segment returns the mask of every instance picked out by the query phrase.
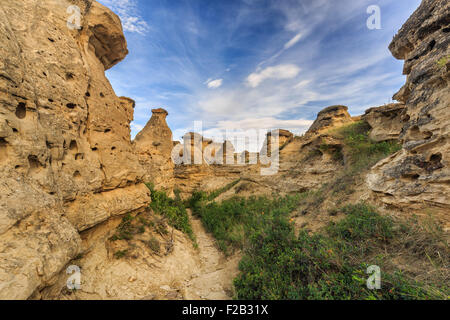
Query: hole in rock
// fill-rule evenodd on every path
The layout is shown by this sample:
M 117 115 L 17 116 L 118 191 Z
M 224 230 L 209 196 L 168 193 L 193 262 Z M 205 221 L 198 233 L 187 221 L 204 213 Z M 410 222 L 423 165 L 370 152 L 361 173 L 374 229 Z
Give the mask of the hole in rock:
M 36 172 L 40 170 L 41 166 L 41 165 L 37 157 L 38 156 L 33 155 L 29 155 L 31 156 L 28 156 L 29 167 L 31 171 L 32 172 Z
M 75 160 L 79 161 L 77 160 L 83 160 L 84 158 L 84 154 L 80 153 L 79 153 L 75 155 Z
M 105 128 L 104 133 L 108 133 L 111 132 L 111 129 L 106 129 Z
M 101 91 L 100 96 L 100 97 L 104 98 L 105 97 L 103 93 Z
M 55 40 L 51 38 L 48 38 L 49 41 L 53 43 L 54 41 L 55 43 Z
M 72 151 L 77 151 L 78 149 L 77 142 L 74 140 L 73 139 L 70 143 L 69 148 Z
M 450 32 L 450 27 L 449 27 L 442 29 L 443 32 L 446 33 Z
M 90 97 L 90 93 L 88 92 L 86 92 L 85 95 L 86 97 Z
M 0 138 L 0 162 L 1 162 L 7 159 L 7 149 L 8 145 L 7 141 L 3 138 Z
M 54 102 L 54 100 L 50 98 L 47 100 L 52 103 Z
M 73 103 L 68 103 L 66 106 L 68 107 L 66 108 L 73 109 L 76 107 L 76 104 Z
M 433 50 L 434 46 L 435 48 L 436 42 L 437 41 L 433 40 L 429 43 L 428 50 L 429 48 L 429 51 Z
M 111 150 L 116 150 L 116 147 L 112 147 Z
M 79 171 L 75 171 L 73 175 L 74 178 L 77 179 L 81 179 L 82 177 Z
M 69 72 L 67 73 L 66 74 L 66 80 L 72 80 L 74 78 L 74 74 L 70 72 Z
M 17 107 L 16 110 L 15 115 L 20 119 L 24 119 L 26 116 L 26 104 L 22 102 L 20 102 Z
M 433 154 L 430 158 L 430 162 L 431 164 L 435 164 L 436 165 L 441 163 L 442 159 L 442 154 L 438 153 L 439 154 Z

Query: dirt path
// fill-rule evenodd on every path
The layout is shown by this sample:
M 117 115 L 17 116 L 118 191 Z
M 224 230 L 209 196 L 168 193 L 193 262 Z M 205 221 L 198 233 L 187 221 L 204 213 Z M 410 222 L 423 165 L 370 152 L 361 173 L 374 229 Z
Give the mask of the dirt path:
M 227 259 L 224 254 L 217 248 L 216 242 L 212 235 L 208 234 L 205 230 L 200 219 L 193 217 L 190 209 L 188 212 L 194 232 L 197 238 L 199 249 L 200 269 L 196 271 L 191 279 L 185 282 L 184 294 L 184 298 L 190 300 L 196 300 L 200 299 L 211 300 L 224 300 L 231 299 L 233 295 L 232 286 L 233 279 L 238 275 L 238 264 L 240 259 L 240 255 L 235 255 Z

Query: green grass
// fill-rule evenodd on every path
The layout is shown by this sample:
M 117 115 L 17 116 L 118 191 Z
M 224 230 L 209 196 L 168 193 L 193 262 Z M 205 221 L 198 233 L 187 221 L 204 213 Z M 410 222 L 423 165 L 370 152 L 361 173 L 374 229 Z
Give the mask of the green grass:
M 248 199 L 235 197 L 224 201 L 219 204 L 215 202 L 207 203 L 200 193 L 196 193 L 190 200 L 191 207 L 194 214 L 200 217 L 206 230 L 214 235 L 221 250 L 228 254 L 237 248 L 243 248 L 246 234 L 251 233 L 255 229 L 261 228 L 265 223 L 275 215 L 283 215 L 287 216 L 298 204 L 300 196 L 288 196 L 271 200 L 265 197 L 252 197 Z
M 203 203 L 204 202 L 209 202 L 216 199 L 217 197 L 233 188 L 235 186 L 242 180 L 238 179 L 221 188 L 210 192 L 209 193 L 204 191 L 194 191 L 192 195 L 186 202 L 186 206 L 190 208 L 195 212 L 199 205 Z
M 160 253 L 161 249 L 160 246 L 161 248 L 160 242 L 154 237 L 151 238 L 151 239 L 146 242 L 145 242 L 148 247 L 155 253 Z
M 364 121 L 361 121 L 345 126 L 333 131 L 332 134 L 334 134 L 338 137 L 343 139 L 348 159 L 346 159 L 351 171 L 366 170 L 375 164 L 380 160 L 400 150 L 402 146 L 396 141 L 388 141 L 378 142 L 372 141 L 369 137 L 370 127 L 368 123 Z
M 156 213 L 166 218 L 169 224 L 176 229 L 186 233 L 195 244 L 196 240 L 190 223 L 188 214 L 185 206 L 179 197 L 173 199 L 167 196 L 167 194 L 163 191 L 159 191 L 155 190 L 151 184 L 147 184 L 147 186 L 151 192 L 151 201 L 150 208 Z M 164 232 L 164 229 L 159 231 Z
M 362 180 L 363 173 L 367 171 L 380 160 L 400 150 L 401 146 L 398 142 L 394 141 L 375 142 L 369 138 L 370 126 L 364 121 L 359 121 L 330 131 L 330 135 L 342 140 L 342 147 L 338 148 L 334 145 L 328 145 L 324 142 L 318 148 L 311 150 L 303 161 L 312 161 L 315 157 L 320 156 L 324 153 L 331 154 L 334 161 L 343 164 L 343 167 L 333 180 L 321 186 L 321 188 L 315 191 L 311 191 L 311 207 L 314 208 L 318 206 L 327 198 L 331 199 L 335 197 L 335 202 L 338 204 L 345 202 L 347 196 L 351 195 L 356 191 L 354 187 Z
M 121 259 L 127 256 L 128 252 L 128 250 L 121 250 L 119 251 L 118 251 L 114 253 L 114 257 L 117 259 Z
M 142 229 L 143 225 L 141 225 L 137 226 L 137 225 L 133 223 L 135 217 L 130 214 L 128 214 L 124 217 L 123 217 L 122 221 L 117 228 L 116 232 L 115 233 L 110 239 L 111 241 L 124 240 L 132 240 L 134 236 L 136 234 L 145 232 L 145 228 L 143 232 Z
M 210 201 L 214 200 L 215 199 L 222 194 L 228 191 L 236 185 L 242 180 L 240 179 L 238 179 L 234 181 L 220 189 L 213 191 L 208 194 L 207 195 L 207 200 Z
M 339 222 L 330 224 L 323 232 L 312 235 L 304 231 L 300 231 L 299 236 L 295 235 L 293 226 L 284 215 L 274 214 L 261 225 L 248 234 L 249 241 L 246 247 L 245 254 L 240 264 L 240 274 L 234 281 L 236 298 L 253 300 L 266 299 L 272 300 L 285 299 L 353 300 L 426 299 L 447 299 L 449 294 L 448 287 L 428 287 L 411 279 L 398 270 L 392 270 L 384 266 L 381 259 L 372 253 L 380 251 L 402 235 L 396 230 L 396 223 L 390 218 L 381 216 L 372 207 L 362 204 L 341 208 L 347 216 Z M 375 263 L 381 267 L 382 290 L 371 290 L 366 287 L 367 267 Z

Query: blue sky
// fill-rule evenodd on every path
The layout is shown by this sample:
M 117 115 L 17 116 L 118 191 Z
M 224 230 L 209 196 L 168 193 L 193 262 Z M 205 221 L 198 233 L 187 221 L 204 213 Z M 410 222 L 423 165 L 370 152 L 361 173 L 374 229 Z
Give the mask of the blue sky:
M 204 136 L 214 136 L 226 129 L 261 129 L 284 128 L 300 134 L 306 130 L 321 109 L 330 105 L 341 104 L 347 105 L 352 115 L 362 114 L 367 108 L 391 102 L 391 97 L 406 82 L 402 72 L 403 62 L 395 60 L 387 48 L 394 35 L 419 4 L 419 0 L 185 0 L 98 0 L 121 17 L 130 52 L 126 59 L 106 73 L 118 95 L 130 97 L 136 101 L 135 120 L 132 125 L 133 138 L 150 118 L 152 108 L 163 107 L 169 111 L 168 123 L 174 133 L 174 140 L 193 129 L 194 121 L 203 121 Z M 365 23 L 370 15 L 366 10 L 371 4 L 381 7 L 381 30 L 370 30 Z

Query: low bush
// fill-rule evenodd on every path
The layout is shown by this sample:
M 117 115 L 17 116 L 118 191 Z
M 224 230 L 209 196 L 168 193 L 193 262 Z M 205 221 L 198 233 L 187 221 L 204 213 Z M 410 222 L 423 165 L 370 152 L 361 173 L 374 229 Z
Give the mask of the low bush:
M 288 215 L 298 204 L 300 196 L 288 196 L 275 199 L 271 199 L 264 197 L 252 197 L 248 199 L 235 197 L 224 201 L 219 204 L 215 202 L 207 203 L 202 195 L 198 193 L 193 195 L 190 202 L 192 210 L 200 217 L 207 231 L 212 233 L 218 241 L 219 246 L 225 253 L 229 253 L 230 249 L 243 247 L 245 239 L 244 235 L 250 233 L 255 229 L 259 228 L 264 224 L 267 219 L 271 219 L 275 215 Z
M 187 234 L 195 244 L 195 236 L 193 232 L 192 227 L 190 223 L 188 214 L 185 206 L 179 197 L 177 197 L 174 199 L 170 198 L 164 191 L 159 191 L 155 190 L 151 184 L 147 184 L 147 186 L 151 192 L 151 201 L 150 208 L 156 213 L 166 218 L 169 224 L 176 229 L 181 231 Z M 164 230 L 158 230 L 160 232 L 167 233 L 167 230 L 164 232 Z
M 369 265 L 381 262 L 367 253 L 372 250 L 369 246 L 385 245 L 400 235 L 394 231 L 395 224 L 392 219 L 379 215 L 373 208 L 364 204 L 353 205 L 342 208 L 347 215 L 343 220 L 329 225 L 324 232 L 312 235 L 304 231 L 300 231 L 299 236 L 295 235 L 293 226 L 284 215 L 277 215 L 265 221 L 263 227 L 255 229 L 249 236 L 249 242 L 240 265 L 241 274 L 235 279 L 236 299 L 331 299 L 335 300 L 364 299 L 448 299 L 448 288 L 441 289 L 429 288 L 409 278 L 397 270 L 392 272 L 385 271 L 380 264 L 382 284 L 381 290 L 369 290 L 365 282 L 369 276 L 366 272 Z M 354 252 L 364 253 L 359 255 Z

